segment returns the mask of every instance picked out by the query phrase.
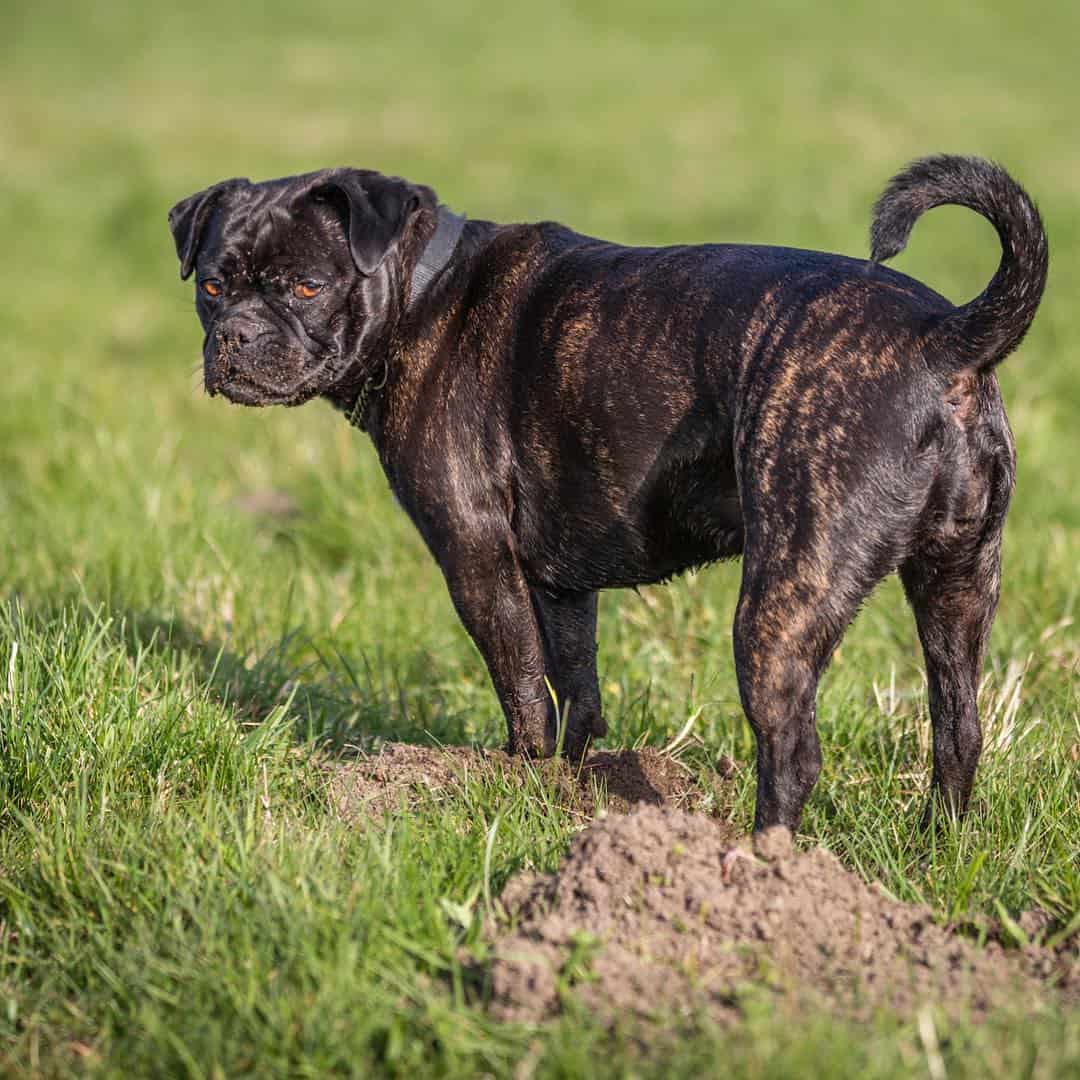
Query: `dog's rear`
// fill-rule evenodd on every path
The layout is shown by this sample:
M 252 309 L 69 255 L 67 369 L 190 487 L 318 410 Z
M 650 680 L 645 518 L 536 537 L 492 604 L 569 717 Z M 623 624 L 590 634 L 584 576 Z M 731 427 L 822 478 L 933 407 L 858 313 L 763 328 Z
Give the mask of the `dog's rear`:
M 933 790 L 945 808 L 958 813 L 966 807 L 981 749 L 981 733 L 976 702 L 981 665 L 999 595 L 1002 531 L 1015 478 L 1015 452 L 993 368 L 1020 344 L 1033 321 L 1046 284 L 1049 246 L 1040 216 L 1030 197 L 1001 167 L 981 159 L 941 156 L 917 161 L 893 180 L 877 205 L 871 234 L 873 259 L 887 259 L 901 250 L 916 218 L 928 208 L 951 203 L 973 209 L 993 223 L 1002 244 L 1001 263 L 986 289 L 978 297 L 939 318 L 926 334 L 926 361 L 948 378 L 943 463 L 933 497 L 925 511 L 916 549 L 899 570 L 916 617 L 926 661 L 933 730 Z
M 1002 240 L 1002 261 L 987 289 L 969 303 L 955 308 L 912 283 L 910 293 L 892 276 L 861 288 L 841 285 L 836 294 L 875 304 L 875 318 L 853 332 L 846 323 L 821 353 L 845 355 L 848 370 L 861 369 L 856 391 L 833 410 L 832 435 L 819 427 L 813 451 L 791 453 L 790 440 L 804 438 L 794 418 L 804 404 L 781 403 L 757 428 L 788 431 L 788 447 L 747 445 L 742 490 L 747 530 L 743 584 L 734 637 L 742 700 L 758 739 L 757 828 L 779 823 L 794 827 L 821 765 L 813 711 L 818 679 L 849 620 L 880 578 L 896 567 L 915 613 L 926 660 L 933 731 L 933 800 L 958 813 L 968 802 L 982 741 L 976 701 L 981 664 L 999 594 L 1002 531 L 1015 476 L 1015 451 L 992 368 L 1020 344 L 1033 319 L 1047 279 L 1047 242 L 1039 215 L 1026 193 L 1000 167 L 978 159 L 944 156 L 917 161 L 894 179 L 877 204 L 871 234 L 874 263 L 899 253 L 920 213 L 946 203 L 965 205 L 991 220 Z M 874 337 L 883 309 L 897 325 L 892 337 Z M 791 531 L 775 528 L 787 515 Z

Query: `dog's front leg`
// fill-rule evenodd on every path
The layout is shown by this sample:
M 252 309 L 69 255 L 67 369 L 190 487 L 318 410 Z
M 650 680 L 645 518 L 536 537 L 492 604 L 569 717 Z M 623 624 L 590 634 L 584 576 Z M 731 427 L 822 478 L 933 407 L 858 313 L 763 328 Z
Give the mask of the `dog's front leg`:
M 563 751 L 572 761 L 579 761 L 584 757 L 592 739 L 607 733 L 602 715 L 597 673 L 596 629 L 598 600 L 597 593 L 551 593 L 533 588 L 532 597 L 544 647 L 547 673 L 558 695 L 558 702 L 567 722 Z
M 535 757 L 550 757 L 555 751 L 554 711 L 545 681 L 544 651 L 530 593 L 510 544 L 504 542 L 482 550 L 473 545 L 441 561 L 455 609 L 485 661 L 508 723 L 508 751 Z

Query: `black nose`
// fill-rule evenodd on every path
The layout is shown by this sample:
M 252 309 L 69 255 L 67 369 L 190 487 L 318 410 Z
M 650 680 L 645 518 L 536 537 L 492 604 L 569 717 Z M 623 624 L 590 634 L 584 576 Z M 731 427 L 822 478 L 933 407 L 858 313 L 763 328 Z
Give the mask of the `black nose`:
M 219 350 L 222 355 L 227 355 L 253 342 L 258 335 L 258 329 L 244 321 L 234 320 L 218 330 L 217 335 Z
M 272 328 L 262 312 L 245 308 L 222 314 L 217 326 L 216 332 L 219 342 L 223 348 L 230 346 L 235 349 L 253 344 L 261 337 L 270 332 Z

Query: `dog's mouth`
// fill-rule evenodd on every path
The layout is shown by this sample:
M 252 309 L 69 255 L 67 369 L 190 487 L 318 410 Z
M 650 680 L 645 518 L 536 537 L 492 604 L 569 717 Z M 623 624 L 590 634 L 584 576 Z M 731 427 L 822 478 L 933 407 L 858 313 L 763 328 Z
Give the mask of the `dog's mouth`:
M 219 395 L 236 404 L 254 407 L 277 405 L 298 406 L 329 390 L 341 377 L 343 364 L 337 352 L 327 352 L 316 359 L 302 349 L 266 350 L 256 357 L 220 350 L 212 358 L 207 356 L 204 366 L 204 384 L 207 394 L 212 397 Z
M 255 407 L 264 407 L 274 405 L 295 406 L 305 403 L 317 394 L 317 389 L 306 389 L 283 390 L 253 381 L 249 381 L 238 377 L 224 383 L 217 389 L 207 389 L 210 396 L 221 396 L 234 404 Z
M 316 372 L 291 385 L 283 385 L 275 380 L 266 380 L 246 374 L 236 373 L 212 384 L 207 381 L 206 390 L 210 397 L 219 395 L 236 404 L 259 407 L 275 405 L 294 406 L 303 404 L 325 391 L 327 385 L 318 377 L 321 372 Z

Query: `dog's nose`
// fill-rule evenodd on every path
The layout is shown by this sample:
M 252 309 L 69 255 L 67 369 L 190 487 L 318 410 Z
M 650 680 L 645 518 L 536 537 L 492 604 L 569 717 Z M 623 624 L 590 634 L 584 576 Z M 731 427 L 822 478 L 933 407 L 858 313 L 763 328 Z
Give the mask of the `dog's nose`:
M 224 353 L 230 353 L 253 344 L 267 332 L 268 328 L 262 320 L 250 316 L 246 313 L 236 313 L 219 324 L 216 334 L 220 350 Z
M 247 345 L 255 339 L 257 333 L 243 322 L 235 321 L 219 329 L 217 335 L 219 350 L 222 355 L 228 355 L 232 352 Z

